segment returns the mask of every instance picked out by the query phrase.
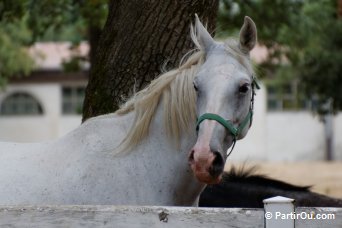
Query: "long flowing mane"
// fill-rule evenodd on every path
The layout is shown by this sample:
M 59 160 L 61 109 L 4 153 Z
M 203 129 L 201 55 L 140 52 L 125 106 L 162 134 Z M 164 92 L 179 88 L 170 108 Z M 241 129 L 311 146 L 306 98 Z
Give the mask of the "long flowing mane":
M 135 112 L 135 117 L 131 127 L 126 136 L 119 146 L 118 151 L 128 151 L 133 148 L 143 139 L 148 135 L 149 127 L 153 117 L 156 112 L 158 105 L 162 99 L 162 105 L 164 112 L 164 123 L 167 135 L 178 145 L 181 134 L 191 129 L 196 120 L 196 93 L 193 87 L 193 81 L 198 70 L 205 60 L 205 52 L 198 41 L 196 32 L 193 26 L 191 26 L 191 37 L 197 49 L 193 50 L 191 55 L 185 55 L 182 60 L 179 68 L 164 73 L 154 80 L 144 89 L 135 94 L 115 112 L 118 115 L 124 115 L 133 111 Z M 235 57 L 242 65 L 246 67 L 247 71 L 253 73 L 253 68 L 249 60 L 249 57 L 242 53 L 238 46 L 238 42 L 234 39 L 230 39 L 224 42 L 228 53 Z
M 120 145 L 120 151 L 124 150 L 128 150 L 135 147 L 141 140 L 147 136 L 150 124 L 162 97 L 163 102 L 164 116 L 164 122 L 167 135 L 174 139 L 177 143 L 182 132 L 190 128 L 191 123 L 195 122 L 196 116 L 196 94 L 193 88 L 193 80 L 199 67 L 203 61 L 204 55 L 200 50 L 190 56 L 188 60 L 182 65 L 178 69 L 172 70 L 163 74 L 159 77 L 151 82 L 151 84 L 131 97 L 120 109 L 116 111 L 116 114 L 123 115 L 133 111 L 135 111 L 135 118 L 127 135 Z

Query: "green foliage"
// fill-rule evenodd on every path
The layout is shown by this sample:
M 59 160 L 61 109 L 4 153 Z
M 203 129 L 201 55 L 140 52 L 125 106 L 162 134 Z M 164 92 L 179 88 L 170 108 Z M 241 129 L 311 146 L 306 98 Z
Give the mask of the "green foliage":
M 25 14 L 25 9 L 27 0 L 2 0 L 0 3 L 0 19 L 1 21 L 5 20 L 9 22 L 16 20 L 19 18 L 23 17 Z
M 88 38 L 88 30 L 89 26 L 102 28 L 104 24 L 107 14 L 107 0 L 89 0 L 85 1 L 69 0 L 2 0 L 0 3 L 0 87 L 4 85 L 9 77 L 25 75 L 29 74 L 34 68 L 33 61 L 27 53 L 27 47 L 37 41 L 70 41 L 75 45 Z M 75 55 L 75 59 L 71 59 L 71 63 L 63 64 L 70 70 L 81 63 L 76 62 L 85 60 Z
M 63 40 L 72 41 L 73 43 L 77 43 L 88 38 L 88 27 L 93 26 L 102 28 L 104 24 L 107 14 L 107 0 L 89 0 L 85 1 L 69 0 L 26 0 L 29 6 L 29 26 L 33 31 L 34 41 L 39 40 L 49 40 L 58 41 Z
M 30 30 L 26 27 L 27 16 L 23 16 L 21 19 L 16 19 L 11 16 L 9 19 L 3 18 L 0 22 L 0 87 L 5 85 L 9 77 L 13 76 L 17 76 L 26 75 L 32 70 L 33 66 L 33 62 L 24 46 L 30 43 L 31 35 L 32 35 Z
M 326 103 L 327 100 L 333 99 L 333 107 L 335 111 L 342 109 L 342 28 L 342 20 L 337 18 L 337 1 L 331 0 L 318 0 L 320 1 L 306 0 L 299 15 L 293 15 L 294 23 L 290 26 L 284 27 L 282 32 L 283 36 L 282 42 L 294 50 L 288 52 L 287 56 L 296 72 L 298 77 L 308 96 L 318 95 L 320 103 Z
M 259 42 L 269 47 L 273 47 L 276 43 L 277 39 L 279 35 L 279 30 L 282 25 L 288 24 L 290 19 L 289 15 L 293 14 L 297 14 L 300 6 L 300 1 L 287 1 L 265 0 L 221 0 L 219 11 L 218 20 L 220 24 L 219 29 L 224 30 L 239 29 L 245 15 L 250 16 L 258 26 L 258 30 Z
M 269 51 L 268 59 L 261 65 L 261 69 L 263 69 L 262 75 L 268 77 L 272 77 L 277 69 L 277 63 L 282 62 L 281 57 L 282 59 L 284 49 L 280 44 L 282 33 L 282 28 L 292 23 L 292 19 L 291 15 L 298 15 L 303 1 L 290 0 L 286 1 L 280 0 L 221 0 L 218 17 L 219 27 L 219 34 L 222 31 L 230 31 L 238 32 L 246 15 L 250 16 L 256 24 L 258 29 L 258 43 L 267 47 Z
M 222 0 L 219 13 L 219 28 L 224 29 L 229 25 L 236 31 L 240 26 L 244 16 L 249 15 L 257 23 L 259 43 L 266 46 L 269 50 L 269 58 L 260 66 L 263 71 L 263 76 L 274 84 L 281 86 L 294 80 L 299 82 L 299 88 L 303 88 L 302 94 L 306 94 L 308 97 L 317 96 L 322 103 L 332 99 L 335 110 L 342 109 L 342 67 L 342 20 L 337 17 L 337 0 L 290 0 L 286 1 L 276 0 Z

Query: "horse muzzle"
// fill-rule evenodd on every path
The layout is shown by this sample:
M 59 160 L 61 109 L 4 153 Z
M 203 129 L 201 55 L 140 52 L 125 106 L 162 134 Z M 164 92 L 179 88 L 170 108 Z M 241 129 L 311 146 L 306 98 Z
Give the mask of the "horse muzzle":
M 218 184 L 221 180 L 225 162 L 220 152 L 213 152 L 208 148 L 202 148 L 194 147 L 189 154 L 189 164 L 197 180 L 203 183 L 208 184 Z

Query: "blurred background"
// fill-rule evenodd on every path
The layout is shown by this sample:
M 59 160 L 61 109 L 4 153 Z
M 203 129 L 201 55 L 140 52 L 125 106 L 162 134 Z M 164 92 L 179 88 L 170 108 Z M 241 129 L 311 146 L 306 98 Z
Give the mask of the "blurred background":
M 227 165 L 245 163 L 249 165 L 259 165 L 261 173 L 298 185 L 313 185 L 315 191 L 342 198 L 342 97 L 342 0 L 219 0 L 218 4 L 217 19 L 215 32 L 217 40 L 223 40 L 229 36 L 237 36 L 245 15 L 250 16 L 256 23 L 258 30 L 258 44 L 251 54 L 262 89 L 256 92 L 254 124 L 246 138 L 238 143 Z M 0 1 L 0 141 L 37 142 L 56 139 L 64 135 L 81 124 L 84 97 L 90 71 L 94 58 L 100 35 L 108 14 L 108 2 L 104 0 L 81 1 L 67 0 L 11 0 Z

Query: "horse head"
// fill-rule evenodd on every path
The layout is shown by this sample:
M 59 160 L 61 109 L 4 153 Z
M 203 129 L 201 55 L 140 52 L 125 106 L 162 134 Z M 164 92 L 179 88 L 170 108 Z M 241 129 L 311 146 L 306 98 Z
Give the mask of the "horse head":
M 196 16 L 195 32 L 193 36 L 196 36 L 195 43 L 205 54 L 205 61 L 198 71 L 194 79 L 193 84 L 197 94 L 197 140 L 189 154 L 189 163 L 191 168 L 197 179 L 201 182 L 209 184 L 218 183 L 221 179 L 225 163 L 227 156 L 226 152 L 238 139 L 242 139 L 247 133 L 252 121 L 253 107 L 254 89 L 257 85 L 254 78 L 252 66 L 249 57 L 249 53 L 255 46 L 257 39 L 257 32 L 255 24 L 249 17 L 245 17 L 243 26 L 240 31 L 240 35 L 239 40 L 235 42 L 225 43 L 215 41 L 204 27 Z

